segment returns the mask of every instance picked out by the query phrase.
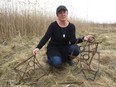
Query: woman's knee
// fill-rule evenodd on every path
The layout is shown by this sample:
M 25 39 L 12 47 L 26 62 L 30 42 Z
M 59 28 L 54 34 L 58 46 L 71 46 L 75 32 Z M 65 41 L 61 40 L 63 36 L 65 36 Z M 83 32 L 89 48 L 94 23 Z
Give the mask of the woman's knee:
M 77 46 L 74 45 L 71 45 L 68 50 L 70 56 L 72 54 L 74 56 L 78 56 L 80 52 L 79 46 L 75 45 Z
M 51 65 L 55 67 L 59 67 L 62 63 L 61 57 L 57 56 L 52 56 L 51 58 L 50 56 L 50 61 Z

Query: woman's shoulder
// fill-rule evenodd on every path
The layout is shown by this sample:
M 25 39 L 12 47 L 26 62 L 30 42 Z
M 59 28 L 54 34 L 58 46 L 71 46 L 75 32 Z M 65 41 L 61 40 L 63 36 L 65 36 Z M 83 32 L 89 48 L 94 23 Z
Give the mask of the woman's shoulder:
M 52 22 L 49 24 L 49 28 L 54 28 L 55 24 L 56 26 L 55 22 L 56 21 Z
M 69 22 L 69 25 L 71 29 L 75 29 L 75 25 L 73 23 Z
M 56 23 L 58 22 L 55 21 L 51 22 L 50 26 L 51 25 L 56 25 Z
M 49 27 L 54 28 L 56 25 L 56 21 L 54 21 L 50 23 L 49 26 Z
M 75 26 L 73 23 L 69 22 L 70 27 L 71 26 Z

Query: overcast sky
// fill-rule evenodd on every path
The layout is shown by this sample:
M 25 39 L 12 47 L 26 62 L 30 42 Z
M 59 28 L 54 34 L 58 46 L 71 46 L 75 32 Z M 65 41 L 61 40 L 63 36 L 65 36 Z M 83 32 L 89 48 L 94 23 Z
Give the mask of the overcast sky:
M 29 3 L 27 2 L 30 1 L 32 6 L 39 5 L 38 8 L 45 9 L 43 10 L 53 14 L 54 16 L 55 14 L 56 9 L 60 4 L 61 6 L 61 4 L 66 6 L 67 7 L 69 12 L 69 16 L 73 16 L 87 21 L 91 21 L 101 23 L 111 23 L 116 22 L 116 0 L 5 0 L 10 2 L 11 1 L 15 2 L 18 1 L 22 3 L 23 2 Z M 6 1 L 4 0 L 0 0 L 1 1 Z

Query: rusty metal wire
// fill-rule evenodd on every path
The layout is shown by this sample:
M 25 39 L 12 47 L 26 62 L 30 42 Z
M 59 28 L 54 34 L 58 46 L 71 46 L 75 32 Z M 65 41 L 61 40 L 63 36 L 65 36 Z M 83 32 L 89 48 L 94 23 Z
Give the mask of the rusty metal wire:
M 96 77 L 98 72 L 99 72 L 100 65 L 99 60 L 100 62 L 100 52 L 98 52 L 98 45 L 102 42 L 97 42 L 95 41 L 91 43 L 86 42 L 86 44 L 80 47 L 84 48 L 81 50 L 80 57 L 80 61 L 79 59 L 80 63 L 81 69 L 84 75 L 87 80 L 91 80 L 94 81 Z M 89 76 L 87 76 L 86 70 L 89 74 L 93 75 L 93 77 Z M 83 62 L 86 66 L 86 69 L 83 65 Z M 95 66 L 97 67 L 94 67 Z
M 20 63 L 16 66 L 15 66 L 14 70 L 18 73 L 19 77 L 19 80 L 17 84 L 20 84 L 22 82 L 26 83 L 26 80 L 29 79 L 35 78 L 35 81 L 37 81 L 43 77 L 44 76 L 48 74 L 49 73 L 45 71 L 47 70 L 44 70 L 43 66 L 42 66 L 34 55 L 32 55 L 32 56 Z M 38 75 L 40 76 L 38 77 L 39 76 L 34 73 L 38 72 L 35 70 L 40 69 L 37 71 L 40 71 L 41 70 L 42 71 L 42 75 Z M 32 77 L 30 77 L 35 74 L 35 75 L 37 76 Z
M 99 71 L 100 63 L 99 65 L 100 57 L 100 52 L 98 50 L 98 45 L 102 42 L 97 42 L 95 39 L 94 37 L 94 39 L 91 43 L 89 42 L 83 42 L 83 44 L 81 44 L 80 49 L 80 56 L 77 60 L 80 67 L 79 67 L 81 72 L 85 75 L 84 76 L 87 80 L 91 80 L 94 81 L 97 75 L 97 74 Z

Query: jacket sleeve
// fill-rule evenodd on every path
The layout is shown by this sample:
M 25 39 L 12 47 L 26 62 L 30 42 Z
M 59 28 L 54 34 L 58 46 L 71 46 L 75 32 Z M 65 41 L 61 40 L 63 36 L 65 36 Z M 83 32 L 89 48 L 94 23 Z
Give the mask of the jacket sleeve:
M 79 43 L 83 42 L 83 38 L 85 37 L 82 37 L 76 38 L 76 30 L 74 25 L 73 25 L 71 30 L 71 34 L 70 39 L 71 44 Z
M 50 24 L 45 34 L 40 41 L 36 48 L 37 48 L 41 49 L 47 42 L 50 38 L 52 34 L 52 24 Z

